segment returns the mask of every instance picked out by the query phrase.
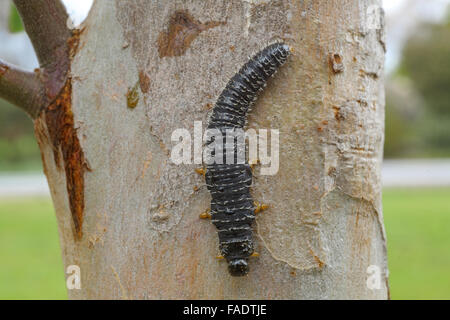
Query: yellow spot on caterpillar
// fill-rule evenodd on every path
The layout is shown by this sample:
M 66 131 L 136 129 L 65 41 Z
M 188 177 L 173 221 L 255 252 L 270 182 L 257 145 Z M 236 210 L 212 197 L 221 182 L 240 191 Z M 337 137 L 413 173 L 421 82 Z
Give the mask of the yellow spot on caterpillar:
M 206 173 L 206 169 L 202 168 L 198 168 L 194 170 L 196 171 L 194 172 L 198 172 L 197 173 L 204 176 Z
M 211 218 L 210 209 L 207 209 L 207 210 L 199 215 L 200 219 L 209 219 Z
M 255 207 L 254 213 L 256 214 L 260 212 L 268 209 L 269 207 L 269 205 L 261 203 L 255 201 L 254 204 L 256 208 Z

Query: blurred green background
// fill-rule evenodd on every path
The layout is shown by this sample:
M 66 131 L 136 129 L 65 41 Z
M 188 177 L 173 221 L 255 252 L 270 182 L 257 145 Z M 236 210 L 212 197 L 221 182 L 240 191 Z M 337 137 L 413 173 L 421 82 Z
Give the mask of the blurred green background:
M 386 189 L 383 194 L 385 223 L 387 233 L 391 296 L 392 299 L 450 299 L 450 257 L 449 252 L 450 234 L 449 230 L 450 222 L 450 188 L 441 188 L 437 189 Z M 59 249 L 56 220 L 50 200 L 41 198 L 0 199 L 0 299 L 67 299 L 64 272 Z
M 385 158 L 413 158 L 436 157 L 450 157 L 450 20 L 450 14 L 442 24 L 423 24 L 417 30 L 407 41 L 403 49 L 401 61 L 397 69 L 389 74 L 386 81 L 386 129 Z
M 386 77 L 386 131 L 385 158 L 450 158 L 450 15 L 440 23 L 423 23 L 409 37 L 404 44 L 400 62 Z M 391 299 L 450 299 L 450 188 L 429 188 L 385 189 L 383 195 L 384 216 L 388 240 Z M 65 280 L 59 246 L 56 220 L 50 199 L 44 198 L 10 198 L 0 197 L 0 299 L 66 299 Z M 0 99 L 0 172 L 42 171 L 39 151 L 33 133 L 33 123 L 18 109 Z M 9 28 L 11 32 L 20 32 L 22 28 L 17 12 L 12 7 Z
M 59 244 L 56 220 L 50 199 L 43 197 L 39 198 L 0 198 L 0 299 L 66 299 L 65 279 Z

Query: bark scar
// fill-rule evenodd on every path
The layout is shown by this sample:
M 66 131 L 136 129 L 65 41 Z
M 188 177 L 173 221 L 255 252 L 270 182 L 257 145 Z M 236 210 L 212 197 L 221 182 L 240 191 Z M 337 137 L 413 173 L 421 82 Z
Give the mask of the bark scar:
M 329 63 L 331 70 L 334 74 L 340 73 L 344 71 L 343 57 L 341 54 L 337 53 L 330 53 L 329 56 Z
M 48 129 L 50 141 L 52 145 L 54 160 L 58 168 L 61 168 L 60 149 L 62 156 L 62 160 L 66 176 L 66 185 L 68 193 L 71 213 L 75 229 L 75 239 L 82 239 L 82 231 L 84 204 L 84 171 L 87 169 L 83 151 L 80 144 L 74 124 L 74 120 L 71 103 L 71 96 L 72 92 L 71 79 L 68 79 L 60 95 L 45 109 L 44 114 L 46 124 Z
M 142 70 L 140 71 L 139 72 L 139 82 L 141 90 L 144 93 L 148 93 L 148 92 L 150 88 L 150 79 L 147 73 L 143 70 Z
M 225 24 L 225 22 L 212 21 L 204 23 L 194 19 L 192 15 L 191 16 L 187 10 L 177 10 L 171 17 L 169 21 L 169 26 L 167 30 L 161 32 L 158 38 L 158 49 L 160 58 L 167 56 L 168 57 L 179 56 L 183 55 L 190 46 L 193 40 L 202 32 L 220 25 Z

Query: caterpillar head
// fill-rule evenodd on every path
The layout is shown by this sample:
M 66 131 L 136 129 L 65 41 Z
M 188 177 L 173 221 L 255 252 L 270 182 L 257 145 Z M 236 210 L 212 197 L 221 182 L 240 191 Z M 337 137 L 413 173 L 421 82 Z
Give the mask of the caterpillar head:
M 228 261 L 228 269 L 231 276 L 243 276 L 247 274 L 249 272 L 249 268 L 248 263 L 246 259 L 233 259 Z

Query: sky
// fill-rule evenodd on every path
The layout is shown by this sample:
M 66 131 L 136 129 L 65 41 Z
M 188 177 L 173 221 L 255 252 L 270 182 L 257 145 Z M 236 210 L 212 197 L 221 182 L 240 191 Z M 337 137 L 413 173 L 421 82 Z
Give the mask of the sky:
M 93 0 L 62 0 L 65 5 L 68 13 L 72 19 L 75 25 L 76 26 L 80 24 L 85 18 L 87 16 L 93 2 Z

